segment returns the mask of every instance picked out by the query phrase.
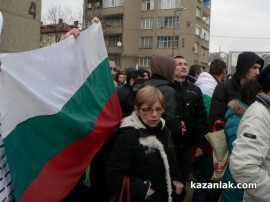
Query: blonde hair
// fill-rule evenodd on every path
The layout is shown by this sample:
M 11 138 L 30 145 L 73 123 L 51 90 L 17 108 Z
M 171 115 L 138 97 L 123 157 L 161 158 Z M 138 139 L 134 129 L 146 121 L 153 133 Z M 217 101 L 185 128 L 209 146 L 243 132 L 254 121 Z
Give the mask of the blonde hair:
M 165 102 L 163 94 L 161 93 L 159 89 L 155 87 L 150 85 L 146 85 L 138 91 L 136 96 L 135 98 L 134 105 L 138 107 L 139 108 L 145 104 L 150 107 L 151 106 L 155 104 L 157 102 L 159 102 L 164 109 L 165 105 Z

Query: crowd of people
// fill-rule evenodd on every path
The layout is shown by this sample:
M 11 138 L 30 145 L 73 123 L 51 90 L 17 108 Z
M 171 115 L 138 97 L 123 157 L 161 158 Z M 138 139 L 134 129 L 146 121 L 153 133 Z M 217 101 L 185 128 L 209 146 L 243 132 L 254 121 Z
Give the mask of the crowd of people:
M 164 55 L 155 55 L 151 57 L 150 71 L 142 68 L 131 67 L 121 71 L 117 69 L 114 59 L 108 59 L 114 84 L 122 108 L 123 120 L 111 135 L 90 164 L 90 189 L 83 185 L 84 175 L 71 193 L 64 201 L 109 201 L 113 193 L 120 193 L 124 177 L 130 178 L 130 195 L 131 201 L 176 202 L 184 201 L 186 196 L 186 187 L 189 175 L 192 174 L 197 183 L 214 183 L 211 179 L 214 170 L 212 150 L 204 135 L 213 131 L 213 125 L 218 121 L 222 121 L 225 125 L 217 125 L 217 130 L 224 129 L 230 154 L 223 182 L 242 183 L 256 183 L 257 189 L 194 189 L 191 201 L 206 202 L 256 201 L 261 202 L 270 200 L 270 165 L 269 161 L 270 151 L 270 66 L 264 67 L 264 60 L 255 53 L 246 51 L 240 54 L 237 60 L 236 71 L 231 77 L 227 79 L 226 63 L 218 59 L 212 60 L 208 73 L 203 66 L 196 64 L 189 66 L 184 56 L 171 57 Z M 73 35 L 78 36 L 79 32 L 74 30 L 67 33 L 66 37 Z M 92 23 L 99 23 L 98 19 L 94 18 Z
M 117 88 L 124 118 L 119 128 L 111 147 L 111 154 L 103 165 L 107 167 L 104 172 L 109 189 L 114 192 L 120 191 L 124 175 L 131 176 L 131 195 L 132 201 L 184 201 L 186 193 L 186 183 L 191 173 L 197 183 L 215 183 L 211 178 L 214 172 L 212 149 L 204 137 L 207 132 L 212 132 L 215 122 L 220 121 L 225 124 L 217 125 L 217 130 L 225 129 L 225 133 L 229 150 L 231 156 L 222 182 L 227 183 L 231 182 L 235 185 L 239 182 L 255 182 L 259 185 L 263 183 L 253 178 L 247 168 L 248 162 L 244 161 L 244 156 L 241 157 L 241 165 L 236 165 L 232 168 L 232 164 L 240 160 L 239 155 L 246 155 L 239 147 L 246 149 L 246 145 L 242 142 L 236 145 L 239 153 L 234 154 L 233 142 L 237 139 L 237 135 L 243 135 L 244 142 L 254 139 L 261 134 L 259 130 L 252 130 L 252 135 L 244 128 L 242 134 L 236 134 L 241 120 L 245 123 L 245 113 L 253 103 L 261 103 L 259 107 L 262 111 L 269 110 L 269 87 L 270 66 L 267 66 L 263 72 L 263 78 L 259 77 L 264 65 L 263 59 L 253 52 L 246 52 L 240 54 L 237 61 L 236 71 L 231 77 L 227 77 L 226 63 L 220 59 L 216 59 L 211 62 L 209 72 L 205 71 L 201 65 L 193 65 L 189 68 L 186 59 L 182 56 L 171 57 L 164 55 L 156 55 L 151 57 L 150 69 L 151 74 L 147 71 L 129 67 L 126 73 L 126 82 Z M 215 189 L 193 189 L 192 201 L 214 201 L 243 201 L 246 196 L 258 201 L 267 201 L 266 190 L 261 190 L 262 195 L 253 196 L 255 190 L 235 188 L 231 189 Z M 163 161 L 163 152 L 152 146 L 153 142 L 146 144 L 142 139 L 152 135 L 160 141 L 164 148 L 169 145 L 160 139 L 160 129 L 166 130 L 170 131 L 171 138 L 170 142 L 173 148 L 173 157 L 169 157 L 169 153 L 165 152 L 168 160 L 175 159 L 168 164 L 175 162 L 172 167 L 175 171 L 170 171 L 171 184 L 175 186 L 172 180 L 177 170 L 179 173 L 177 183 L 182 188 L 176 193 L 177 187 L 168 186 L 166 166 Z M 259 157 L 266 158 L 269 151 L 269 144 L 267 144 L 265 150 L 254 154 L 261 155 L 254 158 L 250 155 L 250 163 L 257 163 Z M 263 122 L 264 132 L 269 131 L 268 124 L 269 112 L 257 118 Z M 153 91 L 158 91 L 162 96 L 163 102 L 156 98 L 156 102 L 151 101 L 152 97 L 149 88 Z M 144 100 L 140 105 L 136 104 L 140 92 L 148 92 Z M 161 170 L 164 174 L 159 173 L 159 184 L 163 184 L 163 189 L 155 184 L 157 180 L 151 178 Z M 256 171 L 260 176 L 259 168 L 266 166 L 267 162 L 261 160 Z M 249 175 L 249 181 L 245 179 L 245 174 L 239 172 L 239 166 Z M 137 178 L 144 186 L 136 185 Z M 146 150 L 143 155 L 139 154 L 140 149 Z M 264 184 L 266 182 L 265 175 L 269 172 L 266 169 L 264 176 Z M 157 152 L 159 157 L 150 157 Z M 143 73 L 147 73 L 147 79 L 144 78 Z M 237 182 L 238 175 L 242 178 Z M 257 148 L 262 142 L 257 142 Z M 262 102 L 266 107 L 261 108 Z M 128 155 L 131 151 L 136 154 Z M 133 133 L 134 128 L 139 131 Z M 253 172 L 257 168 L 253 165 Z M 142 193 L 136 192 L 138 188 Z M 131 143 L 130 138 L 135 138 Z M 139 174 L 133 170 L 138 170 Z M 165 189 L 167 182 L 167 191 Z

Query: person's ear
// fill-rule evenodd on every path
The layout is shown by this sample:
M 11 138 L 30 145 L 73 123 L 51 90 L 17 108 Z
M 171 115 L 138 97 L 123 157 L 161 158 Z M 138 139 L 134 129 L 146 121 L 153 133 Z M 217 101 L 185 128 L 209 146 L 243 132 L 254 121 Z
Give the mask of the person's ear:
M 139 109 L 135 104 L 134 109 L 137 115 L 139 115 Z

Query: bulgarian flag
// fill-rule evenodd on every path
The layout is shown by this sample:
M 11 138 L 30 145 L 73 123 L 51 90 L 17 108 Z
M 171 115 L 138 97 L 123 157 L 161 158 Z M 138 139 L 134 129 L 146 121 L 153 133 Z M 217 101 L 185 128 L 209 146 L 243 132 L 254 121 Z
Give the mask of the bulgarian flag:
M 2 70 L 0 74 L 0 92 L 1 132 L 4 143 L 14 187 L 14 193 L 16 201 L 35 202 L 59 202 L 70 192 L 86 169 L 92 159 L 109 136 L 114 128 L 118 125 L 122 117 L 120 106 L 111 75 L 102 29 L 99 23 L 82 32 L 78 38 L 71 37 L 63 41 L 51 46 L 27 52 L 0 55 L 2 63 Z

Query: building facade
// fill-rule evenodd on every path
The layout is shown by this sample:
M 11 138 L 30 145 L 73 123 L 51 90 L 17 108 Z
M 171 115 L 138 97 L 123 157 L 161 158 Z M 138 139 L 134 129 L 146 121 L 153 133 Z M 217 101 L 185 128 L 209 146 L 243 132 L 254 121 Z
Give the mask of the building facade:
M 195 64 L 201 64 L 207 67 L 209 54 L 210 17 L 211 11 L 210 6 L 211 4 L 209 0 L 127 0 L 84 0 L 84 26 L 87 27 L 91 18 L 97 16 L 101 19 L 103 28 L 105 41 L 109 57 L 113 57 L 121 69 L 137 66 L 140 67 L 149 67 L 149 58 L 153 55 L 160 54 L 164 54 L 172 56 L 181 55 L 185 57 L 190 65 Z
M 43 47 L 51 45 L 63 40 L 65 34 L 69 31 L 74 28 L 78 28 L 78 21 L 74 21 L 74 24 L 70 25 L 64 22 L 63 19 L 59 19 L 57 24 L 49 24 L 45 25 L 41 24 L 40 29 L 40 47 Z
M 41 9 L 41 0 L 0 0 L 0 11 L 2 12 L 4 20 L 2 34 L 1 38 L 0 53 L 10 53 L 26 51 L 35 49 L 39 48 L 40 40 L 40 31 Z

